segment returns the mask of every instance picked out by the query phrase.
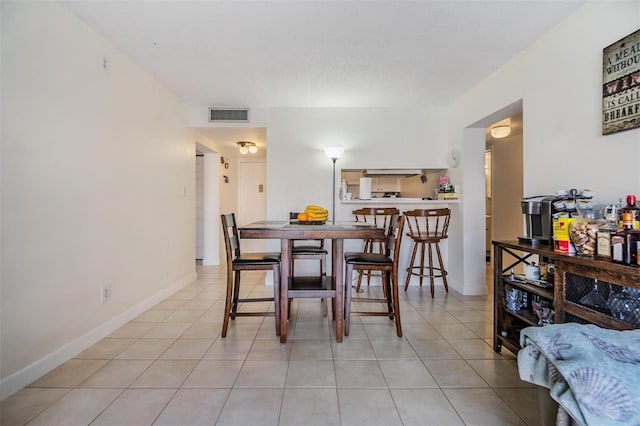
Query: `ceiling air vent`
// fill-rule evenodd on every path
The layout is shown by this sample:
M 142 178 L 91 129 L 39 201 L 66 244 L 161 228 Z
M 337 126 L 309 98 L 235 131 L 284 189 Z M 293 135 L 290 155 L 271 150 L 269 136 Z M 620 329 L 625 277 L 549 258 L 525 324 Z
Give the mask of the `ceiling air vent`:
M 209 122 L 249 122 L 249 108 L 209 108 Z

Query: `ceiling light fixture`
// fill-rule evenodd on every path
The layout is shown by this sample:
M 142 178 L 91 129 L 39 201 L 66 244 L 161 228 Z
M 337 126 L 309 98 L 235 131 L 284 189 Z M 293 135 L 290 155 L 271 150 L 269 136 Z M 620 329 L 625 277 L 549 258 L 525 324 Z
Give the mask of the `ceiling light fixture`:
M 256 144 L 252 142 L 245 141 L 241 141 L 236 143 L 238 144 L 240 153 L 244 155 L 248 153 L 254 154 L 258 151 Z
M 508 125 L 499 125 L 491 128 L 491 133 L 492 137 L 497 138 L 503 138 L 508 136 L 511 132 L 511 127 Z

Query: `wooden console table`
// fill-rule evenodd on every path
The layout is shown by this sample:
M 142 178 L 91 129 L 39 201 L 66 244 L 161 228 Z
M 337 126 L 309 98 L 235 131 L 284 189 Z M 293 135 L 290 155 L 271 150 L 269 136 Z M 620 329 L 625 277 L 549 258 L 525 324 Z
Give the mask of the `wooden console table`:
M 555 311 L 554 323 L 574 322 L 595 324 L 602 327 L 621 330 L 639 328 L 637 324 L 626 322 L 612 316 L 608 306 L 598 307 L 588 306 L 581 302 L 584 296 L 593 290 L 595 284 L 604 301 L 608 300 L 610 292 L 619 290 L 623 287 L 640 290 L 640 268 L 618 264 L 605 259 L 555 253 L 548 245 L 533 245 L 512 241 L 493 241 L 494 257 L 494 351 L 499 352 L 503 346 L 516 354 L 519 350 L 519 330 L 525 327 L 538 325 L 538 318 L 531 312 L 531 301 L 534 295 L 548 301 Z M 530 264 L 534 255 L 543 258 L 554 265 L 555 269 L 553 288 L 544 288 L 510 279 L 510 271 L 522 264 Z M 518 311 L 513 311 L 506 308 L 505 287 L 517 289 L 528 294 L 529 306 Z M 504 262 L 507 256 L 511 256 L 511 261 Z

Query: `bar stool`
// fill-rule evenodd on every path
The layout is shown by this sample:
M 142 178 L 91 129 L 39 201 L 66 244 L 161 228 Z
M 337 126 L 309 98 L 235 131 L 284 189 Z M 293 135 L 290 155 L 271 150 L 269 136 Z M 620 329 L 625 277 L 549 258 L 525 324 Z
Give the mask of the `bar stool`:
M 229 319 L 234 320 L 238 316 L 275 316 L 276 335 L 280 335 L 280 252 L 263 252 L 241 253 L 240 246 L 240 239 L 234 213 L 221 215 L 222 225 L 225 240 L 227 267 L 227 285 L 224 320 L 221 337 L 226 337 Z M 239 298 L 241 275 L 241 271 L 250 271 L 252 270 L 271 270 L 273 274 L 273 281 L 274 297 L 260 298 Z M 238 303 L 252 303 L 255 302 L 274 302 L 274 311 L 259 312 L 237 311 Z
M 405 285 L 405 291 L 407 290 L 412 275 L 420 277 L 420 286 L 422 286 L 424 277 L 429 277 L 431 294 L 432 298 L 434 297 L 434 278 L 441 277 L 446 291 L 448 292 L 447 276 L 447 272 L 444 267 L 439 244 L 441 240 L 448 238 L 448 229 L 450 218 L 450 209 L 446 208 L 439 209 L 418 209 L 405 212 L 409 231 L 407 235 L 411 237 L 414 243 L 411 259 L 407 271 L 407 275 Z M 428 274 L 425 274 L 425 246 L 428 247 Z M 421 250 L 420 264 L 416 266 L 415 263 L 418 246 Z M 433 259 L 433 249 L 434 245 L 438 261 L 438 266 L 434 266 Z
M 350 316 L 388 316 L 395 321 L 397 336 L 402 338 L 402 332 L 398 294 L 398 260 L 402 238 L 402 232 L 404 225 L 405 217 L 398 214 L 392 214 L 388 222 L 388 233 L 385 242 L 385 250 L 384 254 L 365 252 L 351 252 L 345 253 L 345 288 L 346 292 L 345 309 L 345 318 L 344 335 L 349 336 L 350 322 Z M 383 298 L 358 297 L 352 298 L 351 288 L 347 285 L 350 281 L 354 270 L 358 271 L 369 270 L 381 271 L 383 276 L 382 284 Z M 351 302 L 356 303 L 362 302 L 367 303 L 383 303 L 387 305 L 387 312 L 381 311 L 351 311 Z
M 384 228 L 387 236 L 391 216 L 400 213 L 397 208 L 378 208 L 366 207 L 352 211 L 356 222 L 361 222 L 372 223 L 377 227 Z M 384 254 L 385 250 L 386 238 L 379 239 L 364 239 L 363 253 L 373 253 Z M 367 270 L 363 269 L 358 271 L 358 279 L 355 291 L 360 292 L 363 275 L 367 275 L 367 286 L 369 286 L 372 275 L 382 276 L 379 274 L 374 274 L 372 270 Z

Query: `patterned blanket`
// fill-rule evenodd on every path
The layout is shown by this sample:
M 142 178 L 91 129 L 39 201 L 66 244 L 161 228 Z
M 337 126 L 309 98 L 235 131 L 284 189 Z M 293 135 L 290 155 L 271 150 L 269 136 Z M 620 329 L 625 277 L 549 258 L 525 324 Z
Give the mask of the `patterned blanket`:
M 621 425 L 640 425 L 640 330 L 620 331 L 604 329 L 597 326 L 572 323 L 565 323 L 539 327 L 529 327 L 522 330 L 520 340 L 522 349 L 518 354 L 518 366 L 521 379 L 550 389 L 550 395 L 580 425 L 614 426 Z

